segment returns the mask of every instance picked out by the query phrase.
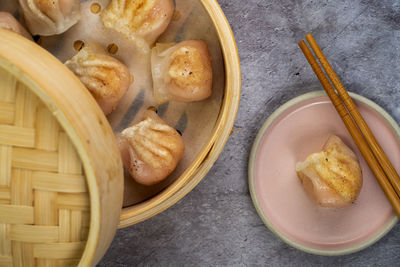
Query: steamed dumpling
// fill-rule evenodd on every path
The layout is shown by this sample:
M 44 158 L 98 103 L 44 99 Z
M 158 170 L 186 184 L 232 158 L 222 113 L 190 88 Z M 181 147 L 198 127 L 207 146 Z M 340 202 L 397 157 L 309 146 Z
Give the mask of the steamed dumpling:
M 156 101 L 160 104 L 169 101 L 174 101 L 189 102 L 202 100 L 208 98 L 212 92 L 212 74 L 211 57 L 208 48 L 207 43 L 201 40 L 189 40 L 174 44 L 157 44 L 152 50 L 152 55 L 151 59 L 153 79 L 154 94 Z
M 153 44 L 158 37 L 164 32 L 171 20 L 174 10 L 174 0 L 111 0 L 111 1 L 108 7 L 102 11 L 101 18 L 105 27 L 114 29 L 122 34 L 127 38 L 139 42 L 146 43 L 149 45 Z
M 27 31 L 11 14 L 7 12 L 0 12 L 0 28 L 1 28 L 12 31 L 29 39 L 30 40 L 32 40 L 32 38 L 30 34 Z
M 80 18 L 80 0 L 19 0 L 25 19 L 27 25 L 31 33 L 35 35 L 51 35 L 63 33 L 72 26 L 77 23 Z
M 315 202 L 324 207 L 331 207 L 340 208 L 345 207 L 353 203 L 358 196 L 362 185 L 362 174 L 358 159 L 352 150 L 344 144 L 340 138 L 332 134 L 326 142 L 321 152 L 315 153 L 308 156 L 304 162 L 297 163 L 296 168 L 297 174 L 306 192 Z
M 125 167 L 129 172 L 133 179 L 137 182 L 144 185 L 153 185 L 165 179 L 176 167 L 183 155 L 184 149 L 184 144 L 182 138 L 175 129 L 167 125 L 164 121 L 160 119 L 154 111 L 147 110 L 144 114 L 142 121 L 122 131 L 119 142 L 123 162 Z
M 103 111 L 106 115 L 112 112 L 116 107 L 118 103 L 127 90 L 130 85 L 130 81 L 131 77 L 128 68 L 122 63 L 116 59 L 108 55 L 99 45 L 89 42 L 73 57 L 64 64 L 78 77 L 91 93 L 96 100 Z

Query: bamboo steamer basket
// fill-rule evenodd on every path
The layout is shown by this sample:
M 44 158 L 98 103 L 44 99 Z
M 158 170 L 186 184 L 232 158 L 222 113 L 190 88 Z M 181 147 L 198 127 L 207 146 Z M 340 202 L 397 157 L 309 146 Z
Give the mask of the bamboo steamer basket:
M 113 133 L 103 113 L 80 81 L 59 61 L 39 46 L 16 34 L 0 29 L 0 204 L 0 266 L 34 266 L 51 265 L 71 266 L 80 262 L 82 266 L 87 266 L 101 258 L 112 241 L 119 218 L 122 203 L 123 175 L 122 163 Z
M 123 168 L 113 132 L 100 108 L 82 84 L 62 63 L 36 44 L 8 31 L 0 30 L 0 255 L 0 266 L 68 266 L 77 265 L 84 266 L 95 265 L 105 253 L 114 236 L 116 229 L 128 226 L 147 219 L 163 211 L 181 199 L 198 184 L 215 162 L 231 132 L 238 107 L 240 95 L 240 67 L 236 44 L 229 25 L 221 9 L 215 0 L 201 0 L 202 4 L 216 29 L 221 46 L 225 68 L 225 83 L 224 94 L 218 118 L 211 135 L 194 160 L 174 182 L 155 196 L 145 201 L 122 209 L 123 185 Z
M 225 82 L 224 95 L 218 118 L 211 135 L 195 159 L 180 177 L 176 181 L 154 197 L 141 203 L 131 206 L 122 209 L 120 221 L 118 228 L 123 228 L 137 223 L 147 219 L 163 211 L 181 199 L 197 185 L 207 173 L 217 159 L 223 148 L 231 133 L 240 100 L 241 78 L 240 63 L 236 43 L 230 26 L 221 8 L 215 0 L 200 0 L 201 3 L 208 14 L 213 24 L 218 35 L 224 60 L 225 72 Z

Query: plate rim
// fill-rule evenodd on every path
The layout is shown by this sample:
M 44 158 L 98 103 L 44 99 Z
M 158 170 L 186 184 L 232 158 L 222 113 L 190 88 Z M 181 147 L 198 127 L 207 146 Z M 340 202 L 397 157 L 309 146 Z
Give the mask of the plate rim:
M 318 97 L 327 96 L 327 94 L 322 90 L 307 92 L 288 101 L 275 110 L 265 121 L 257 134 L 252 146 L 248 163 L 248 181 L 251 198 L 254 206 L 259 216 L 267 228 L 283 241 L 287 244 L 302 251 L 312 254 L 328 256 L 336 256 L 350 254 L 365 249 L 378 241 L 390 231 L 398 221 L 398 218 L 395 214 L 390 221 L 375 235 L 368 239 L 360 243 L 350 247 L 336 250 L 321 249 L 317 249 L 295 242 L 275 228 L 275 227 L 264 214 L 258 201 L 254 185 L 254 165 L 256 156 L 262 140 L 266 132 L 275 120 L 286 110 L 301 102 Z M 349 92 L 349 94 L 352 98 L 365 104 L 383 116 L 397 134 L 399 144 L 400 142 L 400 127 L 390 114 L 377 104 L 371 100 L 355 93 Z

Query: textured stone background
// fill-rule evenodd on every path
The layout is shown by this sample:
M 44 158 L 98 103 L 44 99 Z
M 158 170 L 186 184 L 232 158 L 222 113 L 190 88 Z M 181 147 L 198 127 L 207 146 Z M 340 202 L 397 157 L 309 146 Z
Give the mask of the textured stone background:
M 238 46 L 242 69 L 242 88 L 241 101 L 234 132 L 221 155 L 207 176 L 192 192 L 168 210 L 144 222 L 118 231 L 113 244 L 98 266 L 203 266 L 312 265 L 343 265 L 360 266 L 373 265 L 400 266 L 400 226 L 396 225 L 391 232 L 374 245 L 358 253 L 337 257 L 314 256 L 297 250 L 285 244 L 267 229 L 257 215 L 250 198 L 247 182 L 247 162 L 252 143 L 264 120 L 279 106 L 295 96 L 321 88 L 297 46 L 297 42 L 310 32 L 314 35 L 347 89 L 371 99 L 383 107 L 400 123 L 400 30 L 400 1 L 371 1 L 349 0 L 344 1 L 288 0 L 263 1 L 259 0 L 218 0 L 233 29 Z

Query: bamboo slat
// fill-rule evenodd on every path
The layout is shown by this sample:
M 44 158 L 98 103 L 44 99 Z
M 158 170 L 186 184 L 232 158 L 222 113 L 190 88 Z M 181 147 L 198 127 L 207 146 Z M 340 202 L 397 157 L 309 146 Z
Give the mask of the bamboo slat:
M 88 236 L 89 232 L 89 228 L 87 227 L 83 227 L 85 228 L 81 228 L 81 240 L 86 240 Z
M 7 102 L 14 103 L 15 101 L 15 96 L 16 92 L 15 87 L 16 87 L 17 79 L 12 75 L 11 75 L 6 71 L 2 69 L 0 69 L 0 101 L 3 102 Z
M 35 202 L 34 211 L 35 225 L 58 225 L 58 217 L 57 196 L 57 192 L 50 192 L 38 190 L 34 190 L 34 196 Z
M 0 123 L 5 124 L 12 124 L 14 121 L 14 104 L 12 103 L 4 102 L 0 102 Z
M 23 84 L 0 68 L 0 266 L 77 266 L 82 255 L 88 236 L 90 221 L 89 211 L 90 207 L 86 178 L 83 172 L 81 161 L 67 134 L 63 130 L 48 108 Z
M 36 111 L 38 100 L 36 96 L 31 92 L 29 88 L 25 88 L 27 87 L 21 83 L 17 83 L 16 99 L 15 104 L 16 107 L 15 112 L 15 119 L 14 124 L 17 126 L 34 128 L 36 117 L 37 116 Z
M 11 176 L 11 172 L 12 152 L 12 148 L 13 147 L 9 146 L 0 145 L 0 185 L 3 186 L 10 186 Z
M 89 221 L 90 216 L 90 213 L 86 211 L 82 211 L 82 227 L 86 227 L 87 229 L 90 225 L 89 226 L 90 220 Z
M 36 140 L 35 147 L 38 149 L 50 151 L 56 151 L 58 146 L 58 142 L 59 128 L 57 122 L 51 113 L 44 105 L 40 105 L 37 111 L 36 133 Z
M 9 238 L 9 224 L 1 223 L 0 224 L 0 236 L 4 238 L 1 238 L 0 241 L 0 257 L 2 256 L 11 257 L 11 241 Z M 1 267 L 2 265 L 0 263 L 0 265 Z
M 11 225 L 10 230 L 10 236 L 11 240 L 26 242 L 33 243 L 41 243 L 58 242 L 58 232 L 59 226 L 49 226 L 27 225 L 20 225 L 14 224 L 16 225 Z
M 56 259 L 60 259 L 79 258 L 83 251 L 86 242 L 71 242 L 67 243 L 63 243 L 45 244 L 47 243 L 39 244 L 33 244 L 33 251 L 34 257 L 39 258 Z
M 88 210 L 90 205 L 89 197 L 87 194 L 81 193 L 77 194 L 59 193 L 58 196 L 58 206 L 61 208 L 67 208 L 67 207 L 74 210 Z
M 6 256 L 0 255 L 0 266 L 9 267 L 7 266 L 11 267 L 13 266 L 12 261 L 12 257 L 10 256 Z
M 47 172 L 33 172 L 33 187 L 34 189 L 50 191 L 69 193 L 79 193 L 88 192 L 87 187 L 84 176 L 79 174 L 66 174 Z
M 0 200 L 10 200 L 11 198 L 10 187 L 4 186 L 0 186 Z
M 75 242 L 81 241 L 81 237 L 82 219 L 82 212 L 78 210 L 72 210 L 71 213 L 71 220 L 70 224 L 74 227 L 71 227 L 70 237 L 70 241 Z
M 39 259 L 36 259 L 36 266 L 39 267 L 58 267 L 58 260 L 41 259 L 37 258 Z
M 61 173 L 77 174 L 81 174 L 82 172 L 82 167 L 81 162 L 74 149 L 68 137 L 65 133 L 61 133 L 59 139 L 59 153 L 58 171 Z
M 12 168 L 21 168 L 25 169 L 34 170 L 56 172 L 58 169 L 58 154 L 55 152 L 51 152 L 42 150 L 28 149 L 23 148 L 15 147 L 12 153 Z
M 32 206 L 33 202 L 32 179 L 32 173 L 30 170 L 18 169 L 12 169 L 11 194 L 11 204 L 17 205 Z
M 17 267 L 27 267 L 34 266 L 35 262 L 33 256 L 32 244 L 23 242 L 16 241 L 12 241 L 13 266 Z
M 32 206 L 12 205 L 8 205 L 0 204 L 0 223 L 7 224 L 33 224 L 34 222 L 34 211 Z
M 71 219 L 70 220 L 71 211 L 67 209 L 60 209 L 59 212 L 59 241 L 62 242 L 68 242 L 72 241 L 70 239 L 71 233 L 70 235 L 71 230 L 69 229 L 71 229 L 70 225 Z
M 0 145 L 6 145 L 20 147 L 26 147 L 30 148 L 33 147 L 35 140 L 35 134 L 34 129 L 30 128 L 15 126 L 8 125 L 2 124 L 4 125 L 0 125 Z

